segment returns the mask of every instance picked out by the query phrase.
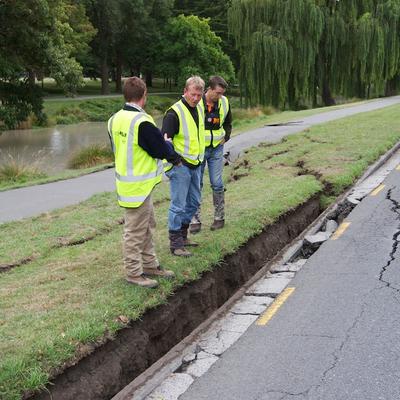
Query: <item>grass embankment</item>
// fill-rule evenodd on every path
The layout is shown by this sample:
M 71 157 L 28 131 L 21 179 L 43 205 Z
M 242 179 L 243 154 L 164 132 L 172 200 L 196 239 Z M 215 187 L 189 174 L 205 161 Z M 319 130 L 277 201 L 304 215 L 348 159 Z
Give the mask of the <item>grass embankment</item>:
M 6 399 L 18 399 L 23 391 L 36 389 L 47 383 L 49 375 L 67 362 L 84 354 L 88 344 L 112 335 L 124 325 L 124 316 L 132 320 L 138 319 L 146 310 L 168 301 L 168 296 L 186 282 L 199 278 L 203 272 L 218 267 L 218 262 L 236 250 L 278 217 L 319 193 L 325 192 L 332 199 L 354 182 L 371 163 L 400 139 L 400 105 L 381 110 L 362 114 L 315 127 L 302 134 L 291 136 L 280 144 L 259 146 L 248 151 L 240 160 L 225 169 L 227 220 L 225 230 L 210 232 L 207 225 L 212 219 L 212 202 L 209 186 L 206 181 L 203 205 L 204 230 L 195 238 L 202 245 L 194 251 L 195 256 L 190 259 L 180 259 L 169 255 L 167 227 L 168 192 L 166 182 L 159 185 L 154 194 L 158 225 L 155 236 L 156 248 L 162 264 L 176 271 L 177 279 L 171 282 L 162 280 L 159 288 L 151 291 L 125 284 L 121 252 L 122 210 L 117 207 L 114 194 L 100 194 L 78 206 L 71 207 L 30 219 L 1 225 L 0 264 L 11 264 L 30 257 L 33 261 L 0 275 L 0 397 Z
M 72 124 L 82 122 L 107 121 L 111 115 L 120 110 L 124 103 L 122 96 L 114 98 L 96 98 L 88 100 L 67 100 L 45 101 L 44 106 L 44 112 L 47 116 L 49 125 L 62 124 Z M 161 117 L 167 108 L 176 101 L 177 96 L 172 94 L 163 96 L 157 95 L 149 95 L 146 106 L 146 110 L 155 118 Z

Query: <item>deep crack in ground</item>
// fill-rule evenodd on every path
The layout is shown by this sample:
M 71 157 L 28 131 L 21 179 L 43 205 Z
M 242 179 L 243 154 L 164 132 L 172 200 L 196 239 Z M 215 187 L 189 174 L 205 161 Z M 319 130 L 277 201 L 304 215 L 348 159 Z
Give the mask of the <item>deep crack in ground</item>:
M 384 276 L 390 266 L 395 259 L 395 255 L 398 249 L 400 240 L 400 224 L 399 224 L 395 233 L 392 238 L 393 242 L 392 246 L 392 250 L 389 255 L 389 259 L 387 263 L 382 267 L 379 277 L 380 281 L 385 284 L 385 287 L 388 287 L 400 293 L 400 289 L 392 285 L 392 283 L 384 279 Z M 399 202 L 395 200 L 392 196 L 392 190 L 395 188 L 390 188 L 386 195 L 386 199 L 390 201 L 394 205 L 390 208 L 396 215 L 396 219 L 399 220 L 400 218 L 400 206 Z

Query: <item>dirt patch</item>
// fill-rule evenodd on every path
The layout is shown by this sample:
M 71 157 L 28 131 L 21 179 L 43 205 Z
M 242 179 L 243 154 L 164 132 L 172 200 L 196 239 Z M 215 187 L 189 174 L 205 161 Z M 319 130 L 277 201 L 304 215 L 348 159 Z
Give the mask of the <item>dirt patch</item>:
M 269 260 L 273 258 L 281 249 L 299 235 L 320 214 L 319 197 L 315 197 L 283 216 L 274 224 L 268 227 L 259 235 L 251 239 L 234 254 L 229 256 L 211 271 L 203 274 L 202 278 L 181 288 L 170 298 L 168 303 L 147 312 L 140 321 L 136 321 L 119 332 L 114 340 L 108 340 L 75 365 L 68 368 L 53 380 L 46 390 L 29 398 L 37 400 L 51 399 L 64 400 L 94 400 L 109 399 L 117 393 L 189 334 L 227 300 Z

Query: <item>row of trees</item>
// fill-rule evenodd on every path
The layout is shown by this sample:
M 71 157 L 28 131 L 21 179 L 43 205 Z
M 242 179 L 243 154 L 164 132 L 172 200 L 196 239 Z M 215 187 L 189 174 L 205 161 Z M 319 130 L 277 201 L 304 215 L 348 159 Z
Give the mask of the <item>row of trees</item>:
M 319 94 L 326 105 L 334 104 L 332 93 L 340 94 L 347 97 L 365 97 L 395 93 L 400 88 L 400 0 L 233 0 L 229 12 L 229 27 L 235 39 L 240 56 L 240 80 L 251 104 L 273 104 L 277 106 L 289 105 L 295 107 L 306 101 L 316 103 Z
M 33 111 L 39 119 L 43 117 L 41 113 L 42 101 L 40 90 L 34 83 L 36 78 L 52 76 L 66 93 L 74 93 L 83 82 L 82 76 L 99 77 L 102 83 L 100 91 L 104 94 L 109 92 L 109 77 L 114 79 L 117 91 L 121 89 L 121 76 L 125 73 L 131 75 L 143 74 L 149 86 L 154 75 L 179 84 L 190 74 L 200 74 L 204 76 L 221 73 L 229 80 L 234 80 L 234 69 L 231 60 L 222 50 L 222 40 L 210 29 L 210 20 L 193 16 L 189 3 L 171 0 L 0 0 L 0 120 L 4 126 L 11 128 L 24 119 Z M 223 22 L 214 14 L 216 26 L 221 26 L 227 36 L 227 2 L 217 0 L 211 14 L 218 9 Z M 193 6 L 200 8 L 206 2 L 194 1 Z
M 238 78 L 249 104 L 272 104 L 278 107 L 288 106 L 295 108 L 305 103 L 316 104 L 320 96 L 326 105 L 334 104 L 334 95 L 364 97 L 394 94 L 400 87 L 400 0 L 215 0 L 211 2 L 204 0 L 0 0 L 0 126 L 13 127 L 33 112 L 41 119 L 42 98 L 40 91 L 34 84 L 36 77 L 52 76 L 66 93 L 74 93 L 82 83 L 82 76 L 99 77 L 102 83 L 101 92 L 105 94 L 109 92 L 109 77 L 113 78 L 117 91 L 121 89 L 121 75 L 144 75 L 150 87 L 154 76 L 163 77 L 168 83 L 181 83 L 190 74 L 210 75 L 221 74 L 228 80 L 234 80 L 234 68 L 239 71 Z

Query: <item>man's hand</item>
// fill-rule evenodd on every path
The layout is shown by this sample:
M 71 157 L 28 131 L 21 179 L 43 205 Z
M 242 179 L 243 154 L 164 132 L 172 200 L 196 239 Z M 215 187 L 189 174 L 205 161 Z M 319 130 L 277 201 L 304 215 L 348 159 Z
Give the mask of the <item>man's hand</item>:
M 168 142 L 172 143 L 172 139 L 168 137 L 167 133 L 164 134 L 164 139 L 167 143 Z

